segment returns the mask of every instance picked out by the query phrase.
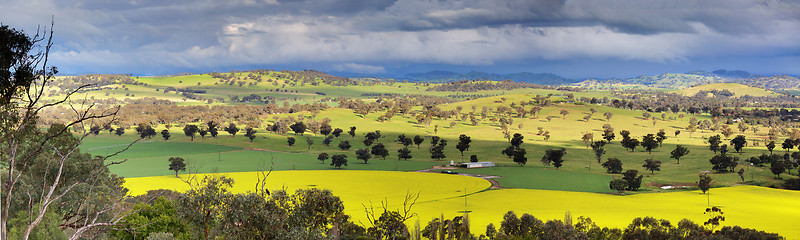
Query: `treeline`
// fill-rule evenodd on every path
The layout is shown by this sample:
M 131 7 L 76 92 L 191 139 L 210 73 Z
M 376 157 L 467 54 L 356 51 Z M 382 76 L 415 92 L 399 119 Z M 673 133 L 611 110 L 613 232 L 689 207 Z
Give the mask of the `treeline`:
M 96 90 L 105 86 L 116 84 L 121 84 L 123 89 L 125 84 L 134 85 L 147 85 L 133 78 L 130 74 L 87 74 L 86 75 L 72 76 L 65 77 L 57 81 L 53 81 L 53 86 L 59 87 L 60 91 L 55 90 L 51 90 L 48 92 L 48 96 L 55 96 L 62 95 L 75 90 L 85 85 L 91 85 L 88 87 L 83 89 L 82 91 L 89 91 Z
M 335 76 L 322 72 L 314 70 L 293 71 L 287 70 L 277 71 L 265 69 L 256 69 L 258 70 L 238 71 L 232 71 L 226 74 L 217 72 L 208 73 L 212 78 L 216 78 L 230 83 L 239 80 L 250 80 L 260 82 L 267 76 L 271 75 L 275 77 L 267 80 L 271 82 L 275 79 L 282 79 L 295 84 L 306 85 L 304 84 L 318 85 L 320 82 L 326 84 L 334 86 L 341 86 L 358 85 L 357 81 L 348 78 Z
M 150 125 L 166 124 L 170 125 L 183 125 L 189 123 L 209 121 L 224 122 L 238 122 L 248 126 L 256 128 L 260 127 L 263 120 L 272 114 L 293 113 L 305 111 L 318 112 L 329 108 L 327 104 L 319 103 L 297 104 L 290 105 L 286 102 L 280 106 L 274 103 L 262 105 L 214 105 L 180 106 L 170 101 L 151 98 L 145 98 L 134 100 L 128 100 L 126 105 L 119 106 L 100 104 L 91 112 L 109 112 L 119 108 L 116 119 L 104 119 L 96 121 L 93 125 L 104 126 L 114 125 L 125 128 L 143 123 Z M 40 115 L 43 124 L 65 123 L 74 119 L 71 108 L 64 106 L 57 106 L 43 111 Z
M 783 95 L 776 97 L 761 97 L 745 96 L 734 98 L 724 96 L 726 91 L 718 91 L 714 96 L 710 97 L 706 94 L 697 94 L 693 96 L 684 96 L 679 94 L 671 93 L 632 90 L 623 92 L 615 92 L 613 97 L 616 101 L 612 102 L 608 105 L 619 108 L 626 108 L 638 110 L 644 110 L 652 112 L 664 112 L 669 111 L 676 112 L 699 113 L 698 109 L 716 116 L 722 115 L 722 108 L 800 108 L 800 99 L 791 96 Z M 714 109 L 719 109 L 713 113 Z

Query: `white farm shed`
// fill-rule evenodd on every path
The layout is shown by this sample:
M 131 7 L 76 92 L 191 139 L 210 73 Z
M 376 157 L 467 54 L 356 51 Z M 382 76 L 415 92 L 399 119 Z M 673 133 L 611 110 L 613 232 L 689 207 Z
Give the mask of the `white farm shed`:
M 459 164 L 462 166 L 460 167 L 471 168 L 477 168 L 490 167 L 494 167 L 496 163 L 492 162 L 468 162 L 470 163 L 465 163 Z

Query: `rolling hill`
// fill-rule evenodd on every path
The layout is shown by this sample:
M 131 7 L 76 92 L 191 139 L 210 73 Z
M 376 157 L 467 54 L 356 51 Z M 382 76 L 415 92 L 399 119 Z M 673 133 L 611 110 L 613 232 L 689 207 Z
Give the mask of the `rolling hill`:
M 675 91 L 677 93 L 686 96 L 692 96 L 696 94 L 701 91 L 705 91 L 708 92 L 716 90 L 719 91 L 726 90 L 732 93 L 734 97 L 748 96 L 761 97 L 772 97 L 780 95 L 771 91 L 760 88 L 748 86 L 736 83 L 715 83 L 713 84 L 707 84 L 679 90 Z

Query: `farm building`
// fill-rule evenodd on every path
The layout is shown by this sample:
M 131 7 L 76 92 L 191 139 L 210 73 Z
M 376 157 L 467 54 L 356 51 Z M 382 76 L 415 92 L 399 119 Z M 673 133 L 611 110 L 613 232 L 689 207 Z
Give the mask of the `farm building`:
M 459 167 L 472 168 L 492 167 L 496 166 L 494 162 L 470 162 L 468 163 L 463 163 L 459 164 Z

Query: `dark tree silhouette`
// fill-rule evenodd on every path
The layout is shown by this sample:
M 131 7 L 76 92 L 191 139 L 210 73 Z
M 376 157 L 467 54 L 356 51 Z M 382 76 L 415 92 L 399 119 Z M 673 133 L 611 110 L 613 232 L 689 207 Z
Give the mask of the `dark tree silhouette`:
M 256 137 L 255 133 L 256 135 L 257 130 L 256 130 L 251 127 L 247 127 L 246 130 L 246 132 L 244 136 L 248 138 L 250 140 L 251 144 Z
M 302 122 L 295 122 L 294 124 L 290 125 L 290 129 L 296 134 L 303 135 L 307 128 L 307 126 Z
M 175 172 L 175 176 L 177 179 L 178 175 L 178 171 L 185 171 L 186 169 L 186 164 L 184 159 L 180 157 L 170 157 L 169 160 L 170 164 L 169 165 L 169 170 L 170 170 Z
M 335 167 L 337 168 L 341 168 L 341 166 L 347 166 L 347 156 L 343 154 L 339 154 L 337 155 L 333 155 L 331 158 L 331 163 L 330 165 Z
M 240 130 L 236 125 L 235 123 L 229 123 L 229 125 L 223 129 L 227 132 L 233 137 L 235 137 L 236 133 Z
M 320 133 L 326 136 L 330 134 L 331 134 L 332 130 L 333 130 L 330 124 L 326 122 L 324 122 L 320 124 Z
M 622 161 L 617 158 L 608 158 L 608 160 L 601 165 L 602 167 L 606 168 L 607 172 L 610 173 L 619 173 L 623 170 L 622 165 Z
M 646 159 L 645 162 L 645 164 L 641 166 L 643 167 L 649 171 L 651 171 L 651 174 L 654 174 L 654 171 L 660 171 L 661 163 L 661 161 L 657 160 L 650 159 Z
M 288 137 L 287 140 L 288 146 L 290 146 L 290 147 L 294 145 L 296 141 L 294 137 Z
M 604 147 L 606 144 L 606 142 L 602 140 L 598 141 L 596 141 L 591 144 L 592 151 L 594 152 L 596 158 L 598 163 L 600 163 L 603 155 L 604 154 L 606 153 Z
M 709 150 L 713 151 L 715 155 L 720 150 L 721 136 L 719 135 L 715 135 L 708 138 L 709 148 Z
M 372 155 L 371 156 L 370 150 L 365 148 L 366 149 L 357 149 L 355 152 L 357 159 L 364 161 L 364 164 L 367 164 L 369 159 L 371 159 Z
M 680 164 L 680 158 L 686 155 L 690 152 L 687 148 L 682 146 L 683 145 L 676 145 L 676 150 L 675 148 L 672 152 L 671 150 L 671 158 L 673 158 L 677 160 L 677 164 Z
M 169 130 L 165 129 L 161 131 L 162 138 L 166 141 L 171 137 L 171 133 L 170 135 Z
M 328 159 L 329 157 L 330 156 L 326 153 L 320 153 L 317 158 L 317 159 L 321 161 L 321 164 L 324 164 L 324 161 Z
M 730 144 L 734 146 L 734 148 L 737 153 L 741 153 L 741 151 L 746 144 L 747 142 L 746 137 L 743 135 L 738 135 L 730 141 Z
M 372 146 L 371 153 L 372 155 L 379 156 L 383 159 L 385 160 L 386 156 L 390 155 L 388 151 L 382 143 L 379 143 Z
M 699 175 L 699 181 L 697 182 L 698 186 L 702 191 L 704 194 L 709 190 L 711 185 L 712 179 L 707 173 L 703 173 Z
M 612 189 L 615 190 L 619 193 L 617 194 L 621 194 L 625 191 L 624 190 L 628 188 L 628 181 L 627 181 L 623 179 L 615 179 L 611 181 L 609 186 L 611 190 Z
M 472 139 L 468 136 L 464 134 L 461 134 L 459 137 L 459 142 L 456 146 L 456 148 L 461 152 L 462 160 L 463 158 L 463 153 L 464 151 L 468 151 L 470 146 L 471 140 Z
M 405 147 L 398 150 L 398 159 L 408 160 L 409 159 L 413 157 L 410 154 L 411 151 L 407 148 L 406 149 Z
M 192 142 L 194 138 L 194 136 L 198 131 L 198 127 L 195 125 L 186 125 L 183 129 L 185 135 L 190 137 L 191 139 Z
M 350 143 L 348 142 L 350 141 L 343 141 L 341 142 L 340 142 L 338 146 L 341 150 L 345 150 L 345 151 L 350 149 L 351 147 Z
M 343 134 L 343 130 L 339 128 L 337 128 L 333 130 L 332 135 L 338 138 L 341 134 L 342 132 Z
M 630 169 L 623 173 L 623 179 L 628 182 L 628 186 L 627 186 L 626 190 L 635 191 L 636 191 L 640 188 L 642 181 L 643 175 L 638 175 L 638 171 Z
M 655 135 L 653 134 L 648 134 L 644 136 L 643 137 L 641 144 L 650 155 L 652 151 L 652 150 L 658 147 L 659 146 L 658 142 L 655 138 Z
M 546 165 L 551 165 L 551 164 L 558 169 L 562 166 L 563 160 L 564 162 L 563 156 L 566 155 L 566 149 L 565 148 L 561 148 L 557 149 L 549 149 L 545 150 L 545 154 L 540 161 Z
M 351 137 L 354 137 L 356 133 L 356 126 L 351 126 L 349 131 L 348 132 L 349 135 L 351 135 Z
M 527 162 L 526 153 L 527 153 L 525 149 L 523 148 L 515 148 L 513 152 L 513 161 L 521 166 L 524 166 Z M 559 167 L 561 166 L 559 165 L 558 165 Z
M 398 143 L 399 143 L 405 147 L 407 147 L 411 145 L 412 143 L 412 139 L 408 138 L 405 134 L 401 134 L 399 135 L 398 136 L 398 140 L 397 138 Z
M 424 141 L 424 138 L 418 135 L 416 135 L 413 140 L 414 144 L 418 146 L 418 150 L 420 146 Z

